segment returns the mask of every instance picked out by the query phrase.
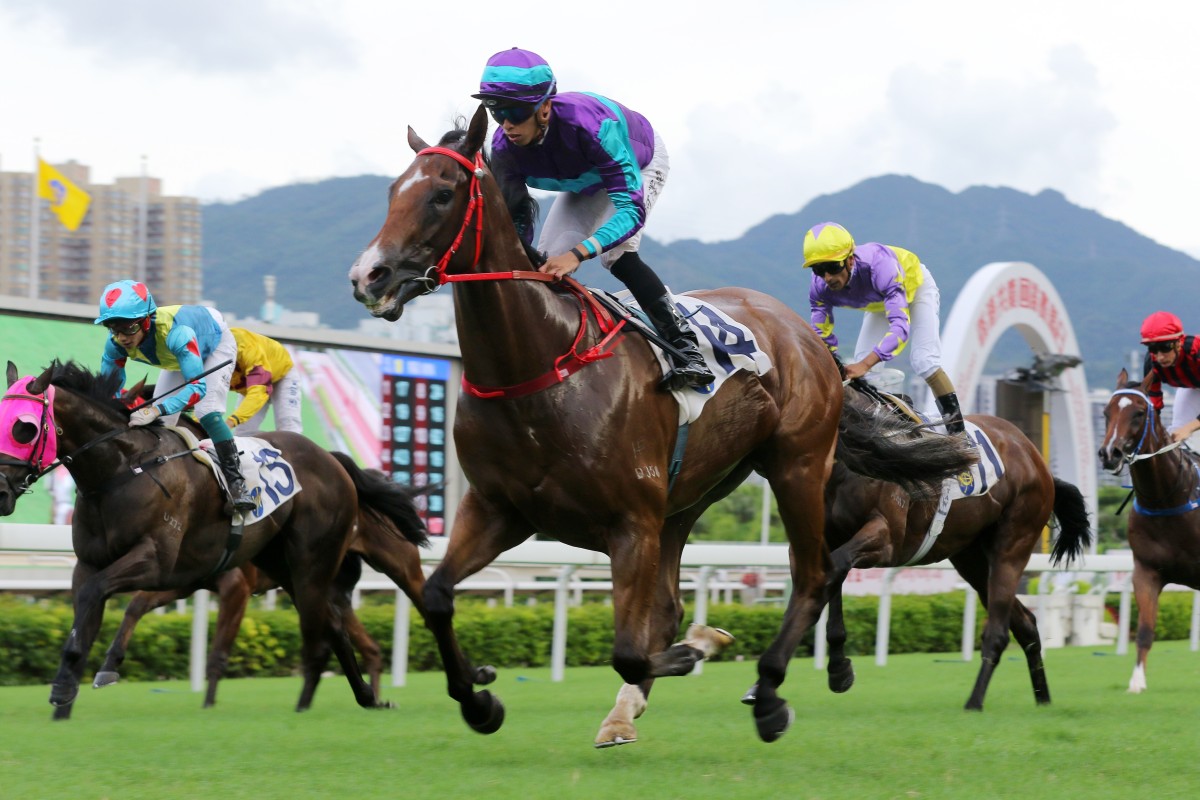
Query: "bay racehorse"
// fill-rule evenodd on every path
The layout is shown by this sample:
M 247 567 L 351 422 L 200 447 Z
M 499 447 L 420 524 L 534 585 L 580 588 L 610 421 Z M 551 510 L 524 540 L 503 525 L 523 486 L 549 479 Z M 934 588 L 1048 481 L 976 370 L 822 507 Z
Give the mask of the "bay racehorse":
M 1135 499 L 1128 520 L 1128 542 L 1134 556 L 1133 585 L 1138 609 L 1137 658 L 1128 689 L 1132 694 L 1147 690 L 1146 661 L 1154 640 L 1159 598 L 1164 586 L 1172 582 L 1200 590 L 1200 456 L 1172 439 L 1147 394 L 1149 376 L 1141 382 L 1131 382 L 1125 369 L 1118 375 L 1117 388 L 1104 408 L 1105 434 L 1098 454 L 1102 467 L 1116 474 L 1128 465 Z
M 934 563 L 948 559 L 978 595 L 987 613 L 981 644 L 981 666 L 966 708 L 981 711 L 988 684 L 1012 633 L 1025 655 L 1037 704 L 1051 702 L 1043 666 L 1041 642 L 1033 614 L 1016 597 L 1018 583 L 1053 513 L 1061 529 L 1053 548 L 1052 562 L 1079 557 L 1092 540 L 1086 504 L 1077 487 L 1053 476 L 1037 447 L 1012 423 L 994 416 L 973 415 L 966 418 L 986 435 L 1006 470 L 985 493 L 954 500 L 939 519 L 939 498 L 912 499 L 896 484 L 863 477 L 836 463 L 826 491 L 826 537 L 833 565 L 828 578 L 831 589 L 827 633 L 829 648 L 828 680 L 834 692 L 846 692 L 855 680 L 851 661 L 844 654 L 846 632 L 842 611 L 842 585 L 851 568 L 896 567 Z M 942 527 L 933 533 L 935 519 Z
M 195 460 L 181 438 L 158 424 L 129 428 L 129 408 L 114 396 L 120 388 L 118 375 L 98 376 L 72 363 L 54 364 L 38 376 L 20 379 L 11 361 L 7 371 L 9 387 L 0 407 L 0 517 L 11 514 L 18 496 L 40 475 L 60 461 L 69 469 L 78 489 L 71 534 L 77 561 L 71 583 L 75 614 L 49 698 L 59 719 L 69 717 L 89 651 L 99 630 L 106 600 L 115 593 L 142 590 L 197 590 L 216 573 L 218 565 L 236 566 L 251 560 L 289 592 L 300 617 L 304 683 L 296 710 L 308 709 L 331 652 L 335 653 L 360 706 L 378 707 L 376 696 L 363 679 L 342 622 L 348 604 L 336 586 L 336 576 L 362 513 L 391 516 L 411 547 L 423 540 L 395 516 L 409 499 L 400 488 L 365 473 L 344 455 L 330 453 L 301 435 L 281 431 L 260 436 L 287 458 L 271 467 L 272 490 L 285 499 L 273 513 L 243 528 L 240 539 L 231 535 L 231 519 L 223 513 L 223 494 L 209 468 Z M 393 536 L 398 553 L 405 546 L 399 536 Z
M 377 570 L 386 574 L 405 592 L 419 610 L 423 608 L 422 590 L 424 578 L 416 543 L 424 540 L 428 534 L 410 498 L 385 487 L 390 481 L 373 482 L 359 489 L 360 498 L 371 497 L 372 490 L 381 490 L 395 498 L 393 517 L 368 508 L 362 511 L 349 549 L 335 580 L 335 589 L 340 595 L 344 629 L 358 654 L 374 695 L 380 698 L 383 654 L 379 644 L 370 636 L 350 605 L 350 596 L 361 575 L 361 564 L 365 560 Z M 214 577 L 205 587 L 218 595 L 218 610 L 215 631 L 206 666 L 206 692 L 203 706 L 207 708 L 215 704 L 218 684 L 224 673 L 251 596 L 278 588 L 279 583 L 261 571 L 250 561 Z M 93 684 L 97 689 L 116 683 L 129 643 L 137 624 L 146 613 L 188 595 L 185 589 L 157 592 L 137 592 L 131 600 Z M 363 475 L 369 476 L 374 470 L 364 470 Z
M 739 288 L 695 293 L 745 327 L 774 366 L 760 376 L 741 370 L 729 375 L 691 426 L 677 471 L 671 468 L 679 429 L 677 400 L 656 388 L 661 372 L 649 345 L 638 339 L 621 340 L 623 320 L 614 319 L 574 280 L 555 281 L 534 270 L 482 152 L 489 121 L 481 105 L 467 128 L 451 131 L 431 148 L 410 128 L 407 140 L 418 156 L 391 187 L 384 226 L 349 270 L 354 295 L 374 316 L 396 320 L 408 302 L 446 282 L 459 282 L 453 298 L 464 373 L 454 429 L 457 451 L 470 485 L 458 509 L 445 557 L 425 585 L 427 623 L 436 639 L 448 680 L 448 690 L 471 729 L 488 734 L 501 728 L 505 708 L 490 691 L 473 691 L 473 669 L 457 642 L 453 626 L 454 586 L 536 532 L 609 556 L 612 571 L 614 625 L 613 666 L 625 683 L 594 741 L 600 747 L 635 741 L 634 719 L 643 712 L 654 678 L 685 673 L 729 640 L 723 631 L 693 625 L 685 641 L 674 644 L 684 611 L 678 587 L 682 547 L 699 514 L 757 470 L 770 481 L 790 541 L 794 590 L 780 633 L 758 663 L 760 690 L 753 714 L 762 739 L 775 741 L 789 726 L 793 712 L 776 692 L 794 650 L 824 603 L 823 488 L 831 467 L 842 414 L 840 375 L 833 358 L 805 320 L 771 297 Z M 841 428 L 841 439 L 860 468 L 915 481 L 938 480 L 974 460 L 970 447 L 938 437 L 914 443 L 881 435 L 878 425 L 893 425 L 861 413 Z

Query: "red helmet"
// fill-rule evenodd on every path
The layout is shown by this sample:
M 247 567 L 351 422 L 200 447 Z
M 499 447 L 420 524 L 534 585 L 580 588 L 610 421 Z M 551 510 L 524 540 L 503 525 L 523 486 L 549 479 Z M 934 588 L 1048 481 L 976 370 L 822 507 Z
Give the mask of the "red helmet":
M 1184 336 L 1183 327 L 1179 318 L 1170 312 L 1156 311 L 1144 320 L 1141 327 L 1141 338 L 1142 344 L 1173 341 Z

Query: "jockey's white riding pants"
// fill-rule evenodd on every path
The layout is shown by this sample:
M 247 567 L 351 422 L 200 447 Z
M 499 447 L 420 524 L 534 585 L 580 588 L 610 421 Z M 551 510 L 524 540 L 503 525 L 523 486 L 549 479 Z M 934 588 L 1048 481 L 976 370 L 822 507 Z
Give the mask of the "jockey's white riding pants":
M 1200 389 L 1181 387 L 1176 387 L 1174 391 L 1174 401 L 1170 427 L 1172 431 L 1185 425 L 1200 416 Z
M 906 345 L 913 371 L 923 379 L 930 377 L 941 367 L 940 316 L 940 293 L 935 279 L 922 263 L 923 282 L 917 289 L 909 306 L 909 337 Z M 891 328 L 885 311 L 865 312 L 856 346 L 854 361 L 861 361 L 881 341 Z
M 225 360 L 229 362 L 226 366 L 205 376 L 206 393 L 192 410 L 198 420 L 213 412 L 220 412 L 222 419 L 226 414 L 226 400 L 236 360 L 237 343 L 219 311 L 210 307 L 208 310 L 221 329 L 221 337 L 218 345 L 204 362 L 204 369 L 208 370 Z M 181 386 L 185 381 L 181 373 L 177 371 L 163 370 L 156 386 L 156 395 Z M 178 414 L 162 417 L 165 424 L 176 425 L 178 421 Z
M 538 246 L 551 257 L 565 253 L 589 237 L 617 212 L 608 195 L 603 190 L 591 195 L 562 193 L 557 196 L 544 222 Z M 660 136 L 656 131 L 654 152 L 651 161 L 642 171 L 644 205 L 647 217 L 662 191 L 670 170 L 668 153 Z M 644 228 L 617 246 L 601 254 L 601 262 L 607 270 L 624 253 L 638 251 Z

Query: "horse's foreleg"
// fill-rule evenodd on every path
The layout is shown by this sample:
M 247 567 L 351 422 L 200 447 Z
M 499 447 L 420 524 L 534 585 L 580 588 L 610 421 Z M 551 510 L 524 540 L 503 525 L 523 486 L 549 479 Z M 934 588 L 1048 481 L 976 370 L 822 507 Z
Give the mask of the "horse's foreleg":
M 475 691 L 474 686 L 481 672 L 474 668 L 463 653 L 456 637 L 453 625 L 454 607 L 454 587 L 462 580 L 490 563 L 503 552 L 525 540 L 533 532 L 527 524 L 496 509 L 473 490 L 469 490 L 460 504 L 446 554 L 441 563 L 425 583 L 423 595 L 426 625 L 434 636 L 446 675 L 448 694 L 459 703 L 464 721 L 475 731 L 486 734 L 494 733 L 503 724 L 504 710 L 502 703 L 487 690 Z
M 826 579 L 826 592 L 828 599 L 828 618 L 826 628 L 828 651 L 827 679 L 830 690 L 836 693 L 844 693 L 852 687 L 855 677 L 852 662 L 845 654 L 847 635 L 844 618 L 842 586 L 850 570 L 854 567 L 887 563 L 891 555 L 891 548 L 888 522 L 884 517 L 876 515 L 870 518 L 855 534 L 850 540 L 832 552 L 830 557 L 831 567 Z M 826 531 L 827 541 L 830 532 Z
M 1129 693 L 1141 693 L 1148 688 L 1146 676 L 1146 664 L 1149 652 L 1154 642 L 1159 596 L 1163 587 L 1163 580 L 1158 573 L 1144 566 L 1135 559 L 1133 578 L 1133 586 L 1138 609 L 1138 621 L 1136 637 L 1137 651 L 1137 658 L 1128 689 Z
M 1030 529 L 1031 536 L 1020 535 L 1014 525 L 1010 522 L 998 525 L 994 534 L 993 553 L 989 559 L 978 546 L 962 551 L 951 559 L 956 568 L 976 591 L 985 605 L 987 616 L 981 639 L 981 666 L 972 691 L 965 705 L 966 710 L 981 711 L 990 681 L 1008 644 L 1018 582 L 1028 561 L 1029 547 L 1041 525 Z M 1037 702 L 1050 702 L 1041 661 L 1040 642 L 1034 643 L 1026 641 L 1023 645 L 1030 668 Z
M 57 708 L 54 719 L 64 719 L 70 716 L 70 706 L 76 697 L 88 655 L 99 631 L 103 615 L 105 601 L 114 593 L 131 590 L 150 582 L 157 573 L 152 557 L 153 546 L 146 543 L 140 543 L 102 571 L 78 561 L 73 572 L 72 589 L 74 608 L 74 620 L 63 649 L 59 669 L 52 683 L 50 703 Z
M 145 614 L 176 600 L 182 595 L 180 591 L 151 592 L 139 591 L 134 594 L 129 604 L 116 634 L 106 653 L 105 660 L 94 678 L 93 687 L 100 688 L 117 683 L 119 679 L 119 670 L 127 653 L 129 642 L 137 625 Z
M 237 636 L 248 605 L 253 588 L 244 572 L 236 568 L 221 574 L 217 579 L 218 609 L 215 633 L 206 666 L 206 692 L 203 708 L 215 705 L 217 687 L 226 670 L 230 653 Z
M 754 719 L 759 737 L 766 742 L 777 741 L 790 726 L 795 714 L 776 690 L 785 680 L 787 666 L 806 631 L 815 623 L 826 600 L 826 575 L 831 565 L 824 540 L 824 485 L 829 473 L 829 463 L 798 455 L 792 459 L 784 459 L 786 466 L 768 470 L 766 474 L 775 496 L 789 541 L 793 587 L 780 632 L 758 660 L 758 683 L 754 690 Z

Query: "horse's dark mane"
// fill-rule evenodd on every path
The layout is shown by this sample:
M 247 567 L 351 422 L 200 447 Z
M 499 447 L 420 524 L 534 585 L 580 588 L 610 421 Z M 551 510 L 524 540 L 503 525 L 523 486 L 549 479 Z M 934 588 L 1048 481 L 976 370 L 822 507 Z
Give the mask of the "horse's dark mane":
M 527 185 L 519 176 L 515 175 L 504 159 L 493 161 L 491 153 L 484 151 L 484 161 L 493 174 L 522 243 L 532 263 L 536 266 L 542 264 L 546 259 L 533 245 L 533 237 L 540 211 L 539 203 L 530 193 Z M 459 117 L 454 120 L 454 128 L 443 135 L 438 146 L 453 147 L 462 142 L 467 136 L 466 119 Z
M 117 373 L 99 374 L 93 373 L 74 361 L 60 362 L 56 361 L 51 364 L 51 384 L 57 387 L 67 389 L 81 395 L 102 407 L 118 413 L 127 414 L 129 409 L 114 395 L 122 388 L 123 378 Z

